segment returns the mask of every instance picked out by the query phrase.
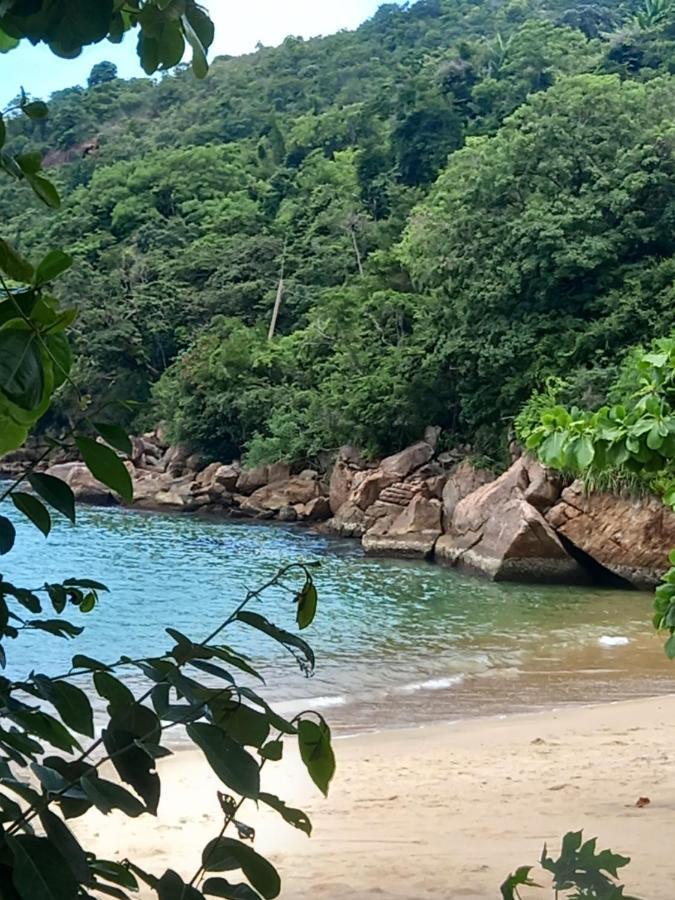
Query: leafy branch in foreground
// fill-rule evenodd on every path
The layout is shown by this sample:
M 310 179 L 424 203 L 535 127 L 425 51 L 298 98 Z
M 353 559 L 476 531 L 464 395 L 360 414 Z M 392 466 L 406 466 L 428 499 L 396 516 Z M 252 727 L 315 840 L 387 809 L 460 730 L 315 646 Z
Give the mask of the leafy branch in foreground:
M 314 653 L 299 635 L 283 630 L 247 607 L 275 587 L 293 590 L 299 609 L 317 594 L 311 571 L 301 563 L 284 567 L 258 589 L 249 591 L 233 612 L 206 638 L 198 642 L 173 629 L 167 629 L 172 644 L 162 656 L 139 659 L 124 657 L 111 664 L 79 655 L 73 658 L 71 671 L 55 678 L 32 671 L 24 680 L 0 680 L 0 884 L 14 886 L 9 898 L 57 897 L 62 900 L 103 894 L 120 898 L 137 889 L 139 878 L 160 897 L 277 897 L 281 883 L 275 868 L 247 843 L 256 833 L 237 818 L 246 799 L 262 803 L 277 811 L 288 824 L 311 835 L 311 824 L 306 814 L 261 789 L 261 773 L 265 765 L 282 759 L 285 740 L 294 738 L 311 779 L 325 795 L 336 769 L 329 727 L 319 714 L 307 712 L 288 720 L 278 714 L 255 689 L 237 679 L 263 680 L 250 662 L 222 642 L 223 631 L 238 622 L 276 640 L 296 657 L 306 675 L 314 670 Z M 129 817 L 157 814 L 162 787 L 156 761 L 171 753 L 166 735 L 182 727 L 228 791 L 218 794 L 224 818 L 220 834 L 204 848 L 200 864 L 189 883 L 172 870 L 157 878 L 131 862 L 121 865 L 89 854 L 66 824 L 94 807 L 105 814 L 117 809 Z M 92 610 L 105 586 L 88 580 L 70 580 L 31 591 L 0 580 L 0 661 L 6 660 L 2 645 L 34 627 L 67 639 L 82 631 L 60 617 L 68 602 L 85 612 Z M 108 720 L 98 736 L 94 732 L 94 710 L 86 691 L 87 680 L 105 705 Z M 136 697 L 118 675 L 126 669 L 140 673 L 148 687 Z M 43 612 L 43 593 L 57 617 L 49 620 L 24 618 L 23 609 L 37 616 Z M 210 872 L 239 871 L 249 884 L 232 884 Z M 305 614 L 302 628 L 312 624 L 316 603 Z M 55 714 L 43 711 L 42 703 L 49 703 Z M 238 833 L 236 838 L 225 834 L 230 826 Z
M 629 864 L 630 859 L 608 850 L 596 852 L 596 838 L 583 842 L 583 831 L 567 833 L 563 839 L 560 856 L 556 859 L 551 858 L 545 845 L 540 860 L 541 868 L 552 875 L 552 887 L 556 900 L 564 896 L 570 900 L 638 900 L 624 894 L 624 887 L 616 883 L 619 870 Z M 521 888 L 526 887 L 542 888 L 531 877 L 532 867 L 523 866 L 517 869 L 501 886 L 502 900 L 522 900 Z

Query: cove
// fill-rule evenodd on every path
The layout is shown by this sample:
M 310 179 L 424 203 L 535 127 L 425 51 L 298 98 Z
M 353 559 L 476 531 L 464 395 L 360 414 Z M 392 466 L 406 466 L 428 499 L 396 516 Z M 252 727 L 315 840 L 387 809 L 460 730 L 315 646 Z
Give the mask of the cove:
M 82 653 L 104 660 L 164 652 L 172 643 L 163 629 L 173 626 L 198 641 L 229 613 L 249 588 L 258 587 L 282 565 L 296 561 L 321 564 L 315 574 L 319 597 L 319 614 L 307 636 L 317 655 L 317 674 L 307 680 L 277 645 L 237 625 L 232 628 L 226 641 L 259 664 L 267 680 L 267 696 L 289 712 L 323 707 L 336 731 L 344 733 L 508 713 L 675 691 L 675 677 L 649 624 L 651 595 L 587 587 L 494 584 L 429 564 L 366 558 L 358 543 L 319 535 L 294 526 L 223 521 L 113 509 L 82 508 L 77 527 L 59 521 L 48 539 L 17 519 L 18 539 L 14 552 L 3 562 L 5 578 L 35 588 L 43 581 L 86 576 L 103 582 L 111 589 L 91 615 L 69 614 L 70 620 L 86 629 L 80 637 L 68 642 L 40 634 L 22 634 L 12 652 L 10 677 L 33 670 L 52 675 L 67 671 L 73 654 Z M 280 626 L 295 629 L 293 597 L 279 589 L 257 607 Z

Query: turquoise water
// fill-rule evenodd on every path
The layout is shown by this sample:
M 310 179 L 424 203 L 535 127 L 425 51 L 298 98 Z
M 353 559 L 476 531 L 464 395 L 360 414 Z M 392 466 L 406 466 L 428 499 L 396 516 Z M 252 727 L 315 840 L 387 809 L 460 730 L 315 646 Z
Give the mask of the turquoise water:
M 649 631 L 650 596 L 604 589 L 496 585 L 427 564 L 364 558 L 357 542 L 338 541 L 293 526 L 263 525 L 111 510 L 83 509 L 77 528 L 60 521 L 48 539 L 21 522 L 16 548 L 0 562 L 6 578 L 24 586 L 76 576 L 94 578 L 107 584 L 111 591 L 91 615 L 69 617 L 86 628 L 81 637 L 67 642 L 40 634 L 24 635 L 8 648 L 10 675 L 34 670 L 56 675 L 68 669 L 73 653 L 85 653 L 106 660 L 163 652 L 171 644 L 163 629 L 170 625 L 200 641 L 230 612 L 249 588 L 258 587 L 282 565 L 296 561 L 322 563 L 315 575 L 321 601 L 315 624 L 306 634 L 317 654 L 317 672 L 311 680 L 302 676 L 292 658 L 267 639 L 237 624 L 226 639 L 260 664 L 268 682 L 267 694 L 288 710 L 323 706 L 337 730 L 355 731 L 618 698 L 675 690 L 675 667 L 663 657 L 659 641 Z M 256 608 L 283 627 L 293 628 L 294 606 L 289 593 L 276 589 Z

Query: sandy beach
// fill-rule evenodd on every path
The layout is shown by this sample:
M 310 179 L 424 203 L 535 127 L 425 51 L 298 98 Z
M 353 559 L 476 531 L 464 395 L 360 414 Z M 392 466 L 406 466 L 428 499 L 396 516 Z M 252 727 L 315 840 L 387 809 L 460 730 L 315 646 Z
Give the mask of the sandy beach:
M 647 900 L 672 900 L 673 863 L 670 852 L 675 824 L 675 695 L 658 698 L 429 727 L 406 731 L 390 731 L 336 740 L 338 771 L 327 801 L 316 792 L 293 753 L 264 772 L 264 787 L 309 813 L 315 830 L 311 839 L 284 824 L 274 813 L 246 804 L 240 818 L 257 829 L 256 848 L 272 858 L 283 878 L 282 898 L 334 900 L 445 898 L 468 900 L 498 898 L 501 881 L 517 866 L 536 863 L 544 842 L 555 848 L 566 830 L 583 828 L 587 837 L 598 836 L 599 844 L 634 858 L 624 877 L 629 892 Z M 129 856 L 154 873 L 170 866 L 185 876 L 193 874 L 202 847 L 221 827 L 216 794 L 219 784 L 198 753 L 181 750 L 162 764 L 165 783 L 159 821 L 145 817 L 134 821 L 92 814 L 80 824 L 100 853 L 120 859 Z M 635 806 L 639 796 L 651 801 L 644 809 Z M 532 897 L 546 895 L 531 889 Z

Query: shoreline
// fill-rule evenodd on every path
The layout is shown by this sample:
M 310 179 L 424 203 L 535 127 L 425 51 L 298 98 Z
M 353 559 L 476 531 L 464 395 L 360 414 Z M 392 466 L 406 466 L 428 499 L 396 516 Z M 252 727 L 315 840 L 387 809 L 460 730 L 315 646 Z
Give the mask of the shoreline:
M 675 693 L 654 697 L 492 717 L 340 737 L 335 743 L 338 769 L 327 801 L 314 789 L 289 742 L 283 763 L 265 768 L 263 787 L 310 814 L 314 828 L 312 839 L 284 824 L 274 812 L 246 803 L 240 818 L 257 829 L 256 849 L 271 858 L 282 874 L 282 898 L 332 900 L 494 899 L 504 878 L 519 865 L 535 865 L 545 841 L 554 852 L 566 831 L 583 828 L 586 837 L 598 837 L 598 849 L 610 848 L 634 859 L 623 875 L 628 893 L 649 900 L 670 900 L 672 871 L 663 836 L 675 832 Z M 130 856 L 148 870 L 158 872 L 169 866 L 190 878 L 203 845 L 218 832 L 222 818 L 214 792 L 221 787 L 197 750 L 180 749 L 160 765 L 165 778 L 159 821 L 90 814 L 82 823 L 96 851 L 121 859 Z M 652 800 L 644 809 L 634 806 L 639 796 Z

